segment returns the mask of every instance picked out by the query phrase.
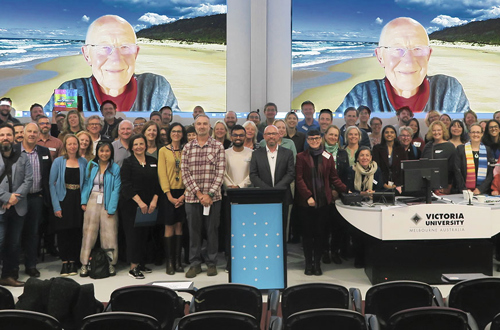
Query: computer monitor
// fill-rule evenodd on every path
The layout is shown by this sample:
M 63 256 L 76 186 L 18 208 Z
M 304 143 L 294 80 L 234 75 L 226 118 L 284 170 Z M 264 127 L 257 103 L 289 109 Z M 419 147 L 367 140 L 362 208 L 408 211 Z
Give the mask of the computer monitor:
M 429 159 L 423 158 L 418 160 L 412 160 L 402 161 L 401 164 L 403 172 L 403 193 L 410 193 L 413 195 L 417 194 L 425 198 L 427 204 L 431 204 L 431 190 L 443 188 L 448 186 L 448 159 Z

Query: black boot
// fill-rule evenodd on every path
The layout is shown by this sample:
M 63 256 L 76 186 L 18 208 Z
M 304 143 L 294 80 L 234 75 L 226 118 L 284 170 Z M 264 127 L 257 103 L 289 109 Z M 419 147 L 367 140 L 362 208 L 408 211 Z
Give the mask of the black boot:
M 173 255 L 173 243 L 174 237 L 172 236 L 170 237 L 164 237 L 164 246 L 166 258 L 166 274 L 170 275 L 174 275 L 175 274 Z
M 319 276 L 320 276 L 323 274 L 321 268 L 321 253 L 314 253 L 314 275 Z
M 342 260 L 340 256 L 340 251 L 338 250 L 333 250 L 331 254 L 331 260 L 332 260 L 334 264 L 342 264 Z
M 175 235 L 175 259 L 174 257 L 175 265 L 175 272 L 179 272 L 183 273 L 184 271 L 183 267 L 182 266 L 181 254 L 182 246 L 182 235 Z
M 314 274 L 313 261 L 313 253 L 311 245 L 306 239 L 303 239 L 303 247 L 305 259 L 305 269 L 304 274 L 308 276 L 310 276 Z

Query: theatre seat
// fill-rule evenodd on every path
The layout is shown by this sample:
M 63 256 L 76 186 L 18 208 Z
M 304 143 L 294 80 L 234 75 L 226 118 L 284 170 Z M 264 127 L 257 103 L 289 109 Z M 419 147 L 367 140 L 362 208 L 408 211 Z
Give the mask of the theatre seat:
M 413 281 L 395 281 L 378 284 L 373 286 L 367 291 L 365 298 L 365 315 L 370 314 L 376 315 L 380 325 L 380 329 L 387 329 L 387 322 L 393 314 L 402 310 L 419 307 L 444 306 L 441 293 L 438 288 L 432 287 L 425 283 Z
M 166 287 L 150 285 L 135 285 L 120 288 L 113 291 L 108 305 L 105 311 L 112 311 L 131 312 L 145 314 L 154 317 L 160 323 L 160 329 L 166 330 L 170 330 L 177 319 L 184 316 L 184 300 L 178 296 L 176 292 Z
M 287 318 L 284 330 L 368 330 L 378 330 L 378 323 L 375 316 L 369 316 L 367 320 L 363 315 L 358 312 L 346 309 L 326 308 L 322 308 L 320 309 L 314 309 L 298 312 L 291 315 Z
M 457 309 L 442 307 L 422 307 L 420 308 L 416 308 L 404 310 L 396 313 L 389 318 L 388 325 L 388 330 L 479 330 L 474 320 L 469 314 Z
M 106 312 L 104 313 L 94 314 L 83 319 L 80 330 L 153 330 L 157 330 L 161 329 L 157 320 L 153 317 L 145 314 L 126 312 Z
M 249 314 L 232 311 L 224 311 L 218 310 L 216 311 L 210 311 L 198 312 L 187 315 L 180 319 L 177 329 L 180 330 L 201 330 L 199 329 L 208 330 L 260 330 L 260 323 L 256 318 Z
M 62 330 L 61 326 L 57 319 L 49 315 L 37 312 L 32 311 L 9 309 L 4 310 L 0 310 L 0 328 L 7 330 L 32 330 L 34 329 L 39 330 Z
M 471 314 L 476 321 L 480 329 L 484 329 L 486 325 L 492 321 L 495 316 L 500 312 L 500 278 L 490 277 L 463 281 L 454 285 L 450 292 L 447 302 L 448 306 L 462 310 Z
M 262 295 L 259 289 L 248 285 L 232 283 L 227 283 L 225 284 L 213 285 L 197 289 L 194 293 L 190 308 L 191 313 L 204 311 L 219 310 L 223 310 L 234 311 L 244 313 L 251 315 L 260 323 L 262 315 Z
M 12 294 L 7 288 L 0 286 L 0 310 L 7 309 L 15 309 L 15 305 L 13 296 Z

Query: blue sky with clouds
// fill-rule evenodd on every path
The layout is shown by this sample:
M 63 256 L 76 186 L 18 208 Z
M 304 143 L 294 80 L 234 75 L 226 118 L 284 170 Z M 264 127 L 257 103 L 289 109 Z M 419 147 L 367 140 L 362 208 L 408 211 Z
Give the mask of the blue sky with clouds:
M 447 27 L 466 23 L 472 21 L 500 17 L 500 0 L 347 0 L 292 0 L 292 26 L 294 39 L 313 39 L 377 41 L 383 25 L 394 18 L 402 16 L 412 17 L 418 21 L 430 32 Z
M 106 14 L 113 14 L 121 16 L 131 23 L 137 30 L 157 24 L 167 23 L 179 19 L 223 13 L 227 12 L 226 0 L 82 0 L 78 1 L 70 0 L 63 1 L 59 0 L 1 0 L 2 18 L 0 22 L 0 37 L 62 38 L 84 39 L 88 25 L 97 18 Z

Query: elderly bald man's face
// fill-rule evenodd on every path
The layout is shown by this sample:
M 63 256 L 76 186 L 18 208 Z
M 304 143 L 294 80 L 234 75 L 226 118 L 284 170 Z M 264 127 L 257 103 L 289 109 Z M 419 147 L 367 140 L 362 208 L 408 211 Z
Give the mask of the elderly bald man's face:
M 432 49 L 428 45 L 428 38 L 425 29 L 417 22 L 406 19 L 396 19 L 388 24 L 381 36 L 379 46 L 376 50 L 377 59 L 385 70 L 385 75 L 398 95 L 408 98 L 416 94 L 427 74 L 428 64 Z
M 119 95 L 125 91 L 126 86 L 130 81 L 135 69 L 135 64 L 139 48 L 136 44 L 135 32 L 128 22 L 122 19 L 110 16 L 106 16 L 98 19 L 91 28 L 87 36 L 86 45 L 81 48 L 87 62 L 92 68 L 92 72 L 103 92 L 109 95 L 115 96 Z

